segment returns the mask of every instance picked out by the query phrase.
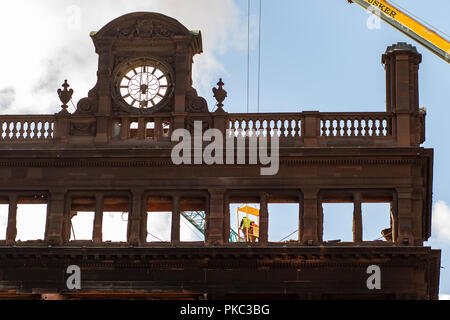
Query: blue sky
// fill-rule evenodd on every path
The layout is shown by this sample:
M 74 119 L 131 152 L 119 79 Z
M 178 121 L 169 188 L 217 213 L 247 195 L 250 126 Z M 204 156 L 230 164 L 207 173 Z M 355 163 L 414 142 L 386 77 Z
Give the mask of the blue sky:
M 383 22 L 380 29 L 370 30 L 366 25 L 369 15 L 356 4 L 351 5 L 345 0 L 262 0 L 261 79 L 260 112 L 341 111 L 385 111 L 385 73 L 380 59 L 387 46 L 400 41 L 414 44 L 423 55 L 419 78 L 420 90 L 420 106 L 427 107 L 426 146 L 435 150 L 433 199 L 436 219 L 431 240 L 427 244 L 442 251 L 441 293 L 450 295 L 450 192 L 448 185 L 450 174 L 448 140 L 444 131 L 450 118 L 450 65 Z M 208 101 L 211 110 L 214 104 L 211 89 L 222 76 L 228 94 L 224 108 L 229 112 L 247 112 L 247 0 L 96 0 L 44 0 L 40 1 L 18 0 L 3 3 L 0 12 L 0 36 L 8 45 L 0 54 L 0 113 L 56 113 L 60 104 L 55 92 L 66 77 L 75 90 L 75 104 L 96 82 L 97 58 L 88 35 L 90 31 L 98 30 L 109 21 L 123 14 L 135 11 L 157 11 L 174 17 L 191 29 L 200 29 L 203 35 L 204 53 L 194 59 L 194 85 Z M 450 2 L 446 0 L 395 0 L 402 6 L 450 34 Z M 257 112 L 258 0 L 251 0 L 250 112 Z M 336 218 L 330 231 L 332 236 L 341 237 L 340 231 L 350 223 L 351 208 L 344 206 L 333 210 Z M 387 207 L 374 206 L 366 209 L 367 221 L 375 223 L 381 228 L 383 224 L 375 215 Z M 287 230 L 274 235 L 279 238 L 295 230 Z M 288 216 L 295 220 L 295 211 Z

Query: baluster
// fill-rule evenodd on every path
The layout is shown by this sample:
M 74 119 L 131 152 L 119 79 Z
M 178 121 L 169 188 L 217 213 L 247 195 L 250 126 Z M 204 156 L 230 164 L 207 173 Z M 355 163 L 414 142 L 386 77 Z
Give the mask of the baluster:
M 266 119 L 264 121 L 265 126 L 264 127 L 266 136 L 269 137 L 271 135 L 271 131 L 270 120 Z
M 375 124 L 375 136 L 377 136 L 377 137 L 381 135 L 381 131 L 379 118 L 378 120 L 376 117 L 374 122 Z
M 280 138 L 282 137 L 286 137 L 286 129 L 284 120 L 280 118 L 278 121 L 280 125 Z
M 48 137 L 48 128 L 47 123 L 46 121 L 42 121 L 42 134 L 41 136 L 43 140 L 46 140 Z
M 369 118 L 369 136 L 373 137 L 373 135 L 374 137 L 376 133 L 375 120 L 373 118 Z
M 349 131 L 348 123 L 348 119 L 344 119 L 342 120 L 344 124 L 343 131 L 343 136 L 346 137 L 348 136 L 348 129 Z
M 285 129 L 285 137 L 288 138 L 289 138 L 291 134 L 289 130 L 290 126 L 290 123 L 288 119 L 284 119 L 283 121 Z
M 39 129 L 38 137 L 39 139 L 43 139 L 45 138 L 44 133 L 45 135 L 45 130 L 44 123 L 41 121 L 39 121 L 38 124 L 38 131 Z
M 6 121 L 8 122 L 6 122 L 5 134 L 5 138 L 6 140 L 10 140 L 11 139 L 10 135 L 11 131 L 11 122 Z
M 48 139 L 52 139 L 53 138 L 54 126 L 54 122 L 52 121 L 48 121 Z
M 368 135 L 369 137 L 369 119 L 364 119 L 364 132 L 363 136 L 367 137 Z
M 335 118 L 336 120 L 337 125 L 336 128 L 336 136 L 339 137 L 341 136 L 341 120 L 339 118 Z
M 3 127 L 5 122 L 0 120 L 0 140 L 4 139 L 4 131 Z
M 351 137 L 353 137 L 357 136 L 357 131 L 356 133 L 357 127 L 357 121 L 354 117 L 350 119 L 351 127 Z
M 238 136 L 241 137 L 243 136 L 242 127 L 242 120 L 243 119 L 239 118 L 237 120 L 237 126 Z
M 392 119 L 391 117 L 387 117 L 386 120 L 386 136 L 392 136 Z
M 38 121 L 34 121 L 33 135 L 33 139 L 39 139 L 38 132 L 38 126 L 39 122 Z
M 288 132 L 289 136 L 293 138 L 294 136 L 295 138 L 295 120 L 291 119 L 292 120 L 287 120 L 288 122 Z
M 49 125 L 47 121 L 43 121 L 42 124 L 43 132 L 43 136 L 44 140 L 48 139 L 49 137 Z
M 387 127 L 388 121 L 387 123 L 387 118 L 382 118 L 381 121 L 382 132 L 382 136 L 386 137 L 387 135 L 388 130 Z
M 255 125 L 255 131 L 257 136 L 259 137 L 261 133 L 260 131 L 261 127 L 261 120 L 260 118 L 256 118 Z
M 362 136 L 362 128 L 363 130 L 362 123 L 361 124 L 362 120 L 363 119 L 358 118 L 360 119 L 356 119 L 357 123 L 356 130 L 356 136 L 358 137 Z
M 17 129 L 19 122 L 13 120 L 12 122 L 13 126 L 11 139 L 13 140 L 17 140 L 17 137 L 18 129 Z
M 22 135 L 24 140 L 29 140 L 29 133 L 30 121 L 26 121 L 25 123 L 24 121 L 24 125 Z
M 277 119 L 274 119 L 274 129 L 277 129 L 278 132 L 277 133 L 280 138 L 282 134 L 283 134 L 281 128 L 282 127 L 281 120 L 279 118 L 275 118 Z
M 293 120 L 285 119 L 286 129 L 286 136 L 290 138 L 291 137 L 293 137 L 292 124 Z
M 321 136 L 327 136 L 327 121 L 329 121 L 325 119 L 321 119 L 320 122 L 320 128 Z
M 234 119 L 233 118 L 230 122 L 230 129 L 232 132 L 234 134 L 236 130 L 236 120 Z
M 25 122 L 19 121 L 17 125 L 18 129 L 17 130 L 17 139 L 20 140 L 24 140 L 24 132 L 25 126 L 24 128 L 26 121 Z
M 23 133 L 26 135 L 26 140 L 31 140 L 31 129 L 32 121 L 28 121 L 27 124 L 26 132 Z

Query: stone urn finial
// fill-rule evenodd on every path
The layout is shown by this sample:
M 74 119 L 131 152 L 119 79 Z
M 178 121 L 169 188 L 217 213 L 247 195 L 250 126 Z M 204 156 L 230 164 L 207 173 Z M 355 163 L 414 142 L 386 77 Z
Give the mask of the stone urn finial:
M 224 112 L 223 109 L 223 102 L 227 96 L 227 90 L 226 92 L 223 88 L 224 84 L 222 81 L 222 78 L 220 78 L 218 84 L 217 82 L 218 88 L 213 88 L 212 90 L 214 94 L 214 97 L 217 101 L 218 110 L 215 112 Z
M 61 107 L 63 109 L 61 112 L 65 113 L 69 113 L 67 111 L 68 106 L 67 104 L 71 99 L 74 92 L 73 89 L 68 89 L 70 86 L 67 81 L 66 79 L 62 85 L 62 86 L 64 89 L 65 90 L 58 89 L 57 91 L 59 98 L 63 104 Z

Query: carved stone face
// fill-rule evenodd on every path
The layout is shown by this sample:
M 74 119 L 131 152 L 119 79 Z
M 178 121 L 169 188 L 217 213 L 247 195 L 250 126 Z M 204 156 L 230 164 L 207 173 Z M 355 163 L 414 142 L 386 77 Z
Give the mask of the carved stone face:
M 148 111 L 154 111 L 167 102 L 173 91 L 173 86 L 171 73 L 168 67 L 163 63 L 151 58 L 139 58 L 123 63 L 116 68 L 114 90 L 116 99 L 122 107 L 131 111 L 135 110 Z

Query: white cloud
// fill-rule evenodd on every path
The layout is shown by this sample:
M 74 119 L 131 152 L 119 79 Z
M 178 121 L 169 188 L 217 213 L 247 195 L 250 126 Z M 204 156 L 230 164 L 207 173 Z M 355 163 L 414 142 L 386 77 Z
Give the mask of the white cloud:
M 440 294 L 439 296 L 439 300 L 450 300 L 450 294 Z
M 0 14 L 1 35 L 3 44 L 0 56 L 0 113 L 53 113 L 59 111 L 60 104 L 56 91 L 67 77 L 75 91 L 74 98 L 75 103 L 87 94 L 88 90 L 93 87 L 96 81 L 97 59 L 89 32 L 98 30 L 110 21 L 124 14 L 139 11 L 152 11 L 162 13 L 177 19 L 188 28 L 202 31 L 204 53 L 196 57 L 194 67 L 194 86 L 209 92 L 219 74 L 225 73 L 223 66 L 219 61 L 220 55 L 231 49 L 241 49 L 246 37 L 245 25 L 233 0 L 116 0 L 112 1 L 104 0 L 89 1 L 57 0 L 35 1 L 27 0 L 3 2 Z
M 432 224 L 433 232 L 433 236 L 436 236 L 439 240 L 444 241 L 450 243 L 450 209 L 448 205 L 444 201 L 440 200 L 435 203 L 433 207 Z

